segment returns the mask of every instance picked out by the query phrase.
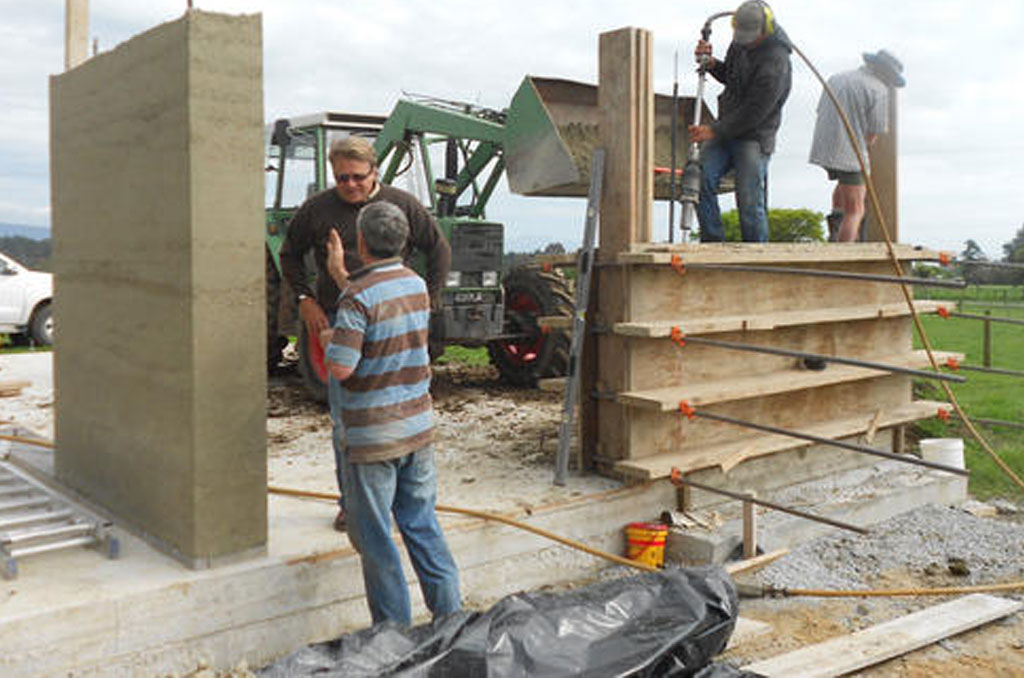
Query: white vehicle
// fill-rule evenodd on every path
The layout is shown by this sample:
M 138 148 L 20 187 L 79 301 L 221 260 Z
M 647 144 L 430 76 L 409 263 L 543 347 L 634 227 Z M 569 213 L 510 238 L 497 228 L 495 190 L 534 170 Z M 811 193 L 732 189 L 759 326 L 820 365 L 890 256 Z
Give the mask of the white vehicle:
M 10 257 L 0 253 L 0 334 L 24 335 L 31 338 L 38 345 L 49 345 L 53 344 L 54 326 L 52 315 L 52 274 L 29 270 Z

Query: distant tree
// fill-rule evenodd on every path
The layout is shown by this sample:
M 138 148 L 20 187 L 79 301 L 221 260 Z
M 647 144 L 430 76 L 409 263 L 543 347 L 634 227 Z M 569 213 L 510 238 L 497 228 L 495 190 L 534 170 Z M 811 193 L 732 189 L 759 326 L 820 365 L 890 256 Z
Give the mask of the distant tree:
M 30 269 L 46 271 L 50 270 L 51 239 L 37 240 L 19 236 L 0 237 L 0 251 L 16 260 Z
M 1024 263 L 1024 225 L 1022 225 L 1011 241 L 1003 245 L 1004 257 L 1004 262 Z
M 960 254 L 960 259 L 963 261 L 977 262 L 978 261 L 987 261 L 987 257 L 980 246 L 972 239 L 965 240 L 965 248 Z
M 771 209 L 768 214 L 769 228 L 769 242 L 821 242 L 825 241 L 823 226 L 824 217 L 822 213 L 807 209 Z M 741 235 L 738 212 L 734 209 L 722 214 L 722 223 L 727 241 L 742 241 Z

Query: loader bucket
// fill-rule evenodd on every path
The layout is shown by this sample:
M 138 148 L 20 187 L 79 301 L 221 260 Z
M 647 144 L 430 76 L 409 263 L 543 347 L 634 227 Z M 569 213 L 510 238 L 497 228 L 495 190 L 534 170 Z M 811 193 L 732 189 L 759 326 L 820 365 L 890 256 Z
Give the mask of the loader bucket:
M 589 189 L 590 164 L 593 150 L 600 141 L 599 129 L 598 87 L 591 85 L 567 80 L 526 76 L 511 103 L 506 124 L 506 157 L 508 181 L 512 192 L 525 195 L 586 197 Z M 655 95 L 655 165 L 668 169 L 671 159 L 671 134 L 672 100 L 670 96 Z M 689 144 L 686 128 L 693 115 L 694 97 L 680 97 L 676 166 L 679 170 L 685 165 Z M 655 174 L 655 198 L 666 199 L 669 195 L 670 181 L 668 173 Z M 702 121 L 714 120 L 705 104 L 701 113 Z

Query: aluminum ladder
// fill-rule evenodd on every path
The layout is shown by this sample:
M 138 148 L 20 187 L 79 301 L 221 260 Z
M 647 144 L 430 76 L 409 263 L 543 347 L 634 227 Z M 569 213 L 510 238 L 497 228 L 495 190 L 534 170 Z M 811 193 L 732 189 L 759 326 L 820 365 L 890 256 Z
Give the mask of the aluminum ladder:
M 32 555 L 81 546 L 96 547 L 112 559 L 119 557 L 119 540 L 112 534 L 112 523 L 91 516 L 62 497 L 58 493 L 15 465 L 8 449 L 0 448 L 0 556 L 3 565 L 2 576 L 9 580 L 18 577 L 18 559 Z
M 573 316 L 572 331 L 563 407 L 559 429 L 559 436 L 554 483 L 560 486 L 564 485 L 567 472 L 571 438 L 573 434 L 580 379 L 578 369 L 585 332 L 585 316 L 589 301 L 590 283 L 593 265 L 594 243 L 599 222 L 601 193 L 603 189 L 603 176 L 605 153 L 604 148 L 595 148 L 592 156 L 591 181 L 588 198 L 583 240 L 579 255 L 577 271 L 577 282 Z

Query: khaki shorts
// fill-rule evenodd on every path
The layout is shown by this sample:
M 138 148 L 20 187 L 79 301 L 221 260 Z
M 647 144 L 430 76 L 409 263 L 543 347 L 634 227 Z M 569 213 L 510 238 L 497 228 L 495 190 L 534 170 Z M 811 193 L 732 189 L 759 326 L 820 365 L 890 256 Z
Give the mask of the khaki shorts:
M 861 172 L 857 171 L 853 172 L 829 169 L 825 169 L 830 180 L 838 180 L 840 185 L 864 185 L 864 178 Z

